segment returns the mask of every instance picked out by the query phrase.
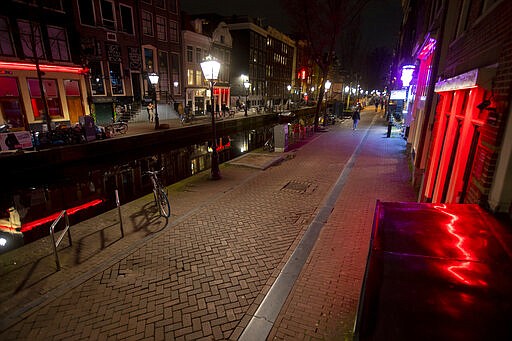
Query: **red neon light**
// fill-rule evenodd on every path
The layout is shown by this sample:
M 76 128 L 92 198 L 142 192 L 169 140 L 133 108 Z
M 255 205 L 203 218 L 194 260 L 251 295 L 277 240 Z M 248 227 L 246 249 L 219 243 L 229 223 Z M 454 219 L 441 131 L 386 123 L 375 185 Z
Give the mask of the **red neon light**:
M 41 71 L 50 72 L 59 72 L 79 74 L 86 74 L 89 70 L 88 68 L 65 66 L 52 65 L 44 64 L 40 64 L 39 67 Z M 23 70 L 36 71 L 36 65 L 31 63 L 2 62 L 0 60 L 0 68 L 10 69 L 17 70 Z
M 22 226 L 21 232 L 26 232 L 31 230 L 38 226 L 48 223 L 55 220 L 59 216 L 60 212 L 58 212 L 46 217 L 30 222 Z M 96 199 L 87 203 L 68 209 L 67 210 L 68 215 L 72 215 L 87 208 L 95 206 L 103 202 L 103 199 Z
M 424 59 L 429 55 L 435 50 L 436 42 L 436 40 L 432 38 L 430 38 L 428 43 L 424 46 L 418 56 L 418 59 Z

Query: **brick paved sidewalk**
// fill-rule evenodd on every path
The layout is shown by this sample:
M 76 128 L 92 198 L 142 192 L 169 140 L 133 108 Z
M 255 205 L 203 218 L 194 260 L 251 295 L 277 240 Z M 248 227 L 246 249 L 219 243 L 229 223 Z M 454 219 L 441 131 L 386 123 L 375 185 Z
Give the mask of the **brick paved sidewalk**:
M 370 128 L 352 167 L 346 178 L 333 210 L 322 231 L 309 258 L 283 307 L 269 336 L 269 340 L 351 340 L 366 263 L 373 220 L 373 215 L 377 200 L 395 202 L 416 201 L 416 196 L 410 183 L 410 174 L 405 153 L 405 142 L 394 131 L 393 138 L 385 138 L 386 130 L 378 120 L 375 125 Z
M 40 339 L 217 339 L 238 339 L 246 327 L 310 225 L 325 204 L 325 199 L 348 163 L 357 145 L 365 139 L 350 175 L 365 163 L 360 172 L 366 175 L 355 182 L 357 193 L 371 189 L 371 181 L 377 182 L 394 166 L 398 177 L 390 176 L 391 183 L 401 187 L 409 180 L 403 152 L 406 142 L 398 138 L 383 139 L 385 132 L 384 122 L 379 118 L 367 137 L 364 129 L 374 117 L 374 113 L 364 112 L 359 131 L 352 131 L 348 121 L 317 135 L 298 150 L 291 151 L 283 162 L 263 171 L 226 164 L 221 169 L 224 179 L 216 181 L 194 178 L 172 187 L 171 200 L 174 210 L 170 222 L 157 218 L 148 206 L 151 199 L 146 197 L 123 206 L 130 232 L 122 241 L 100 235 L 107 228 L 100 228 L 94 237 L 82 236 L 80 245 L 89 251 L 75 250 L 68 257 L 83 258 L 83 262 L 66 266 L 59 274 L 51 273 L 39 283 L 48 283 L 38 288 L 42 293 L 26 294 L 22 308 L 2 313 L 2 324 L 7 328 L 0 334 L 1 340 Z M 319 267 L 309 268 L 312 262 L 325 263 L 329 269 L 335 260 L 319 258 L 318 249 L 331 225 L 334 218 L 344 220 L 337 213 L 345 195 L 357 205 L 344 228 L 344 237 L 355 235 L 343 249 L 347 251 L 347 271 L 353 277 L 337 279 L 341 289 L 324 291 L 343 298 L 344 293 L 351 297 L 360 285 L 355 280 L 364 267 L 374 203 L 353 197 L 346 185 L 313 253 L 299 279 L 270 336 L 286 339 L 286 335 L 309 335 L 309 326 L 299 331 L 290 327 L 295 304 L 313 304 L 313 295 L 303 302 L 295 303 L 302 289 L 321 279 L 315 286 L 319 288 L 328 279 L 319 276 L 314 280 L 306 280 Z M 322 335 L 335 335 L 329 324 L 334 321 L 350 321 L 353 306 L 348 301 L 334 318 L 325 318 L 326 323 L 312 315 L 299 317 L 301 326 L 308 320 L 318 321 Z M 106 215 L 87 222 L 103 226 L 112 226 L 114 217 Z M 62 284 L 58 293 L 49 283 L 58 279 Z M 104 248 L 97 246 L 105 242 L 110 245 Z M 327 310 L 321 307 L 315 314 Z M 380 185 L 390 187 L 387 181 Z M 319 300 L 326 296 L 316 294 Z

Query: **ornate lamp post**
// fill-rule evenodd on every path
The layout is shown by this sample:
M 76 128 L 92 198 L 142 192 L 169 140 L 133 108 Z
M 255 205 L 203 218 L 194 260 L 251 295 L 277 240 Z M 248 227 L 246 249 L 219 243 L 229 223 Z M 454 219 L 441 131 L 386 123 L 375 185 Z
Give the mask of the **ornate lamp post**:
M 244 86 L 246 90 L 245 107 L 245 111 L 244 116 L 248 116 L 248 96 L 249 90 L 251 83 L 247 81 L 249 80 L 247 78 L 244 82 Z
M 220 64 L 218 61 L 214 60 L 212 56 L 209 54 L 201 64 L 202 71 L 206 79 L 209 81 L 211 98 L 211 113 L 212 125 L 213 141 L 212 145 L 213 151 L 212 150 L 211 173 L 211 179 L 216 180 L 221 178 L 219 167 L 219 163 L 216 139 L 217 141 L 215 120 L 214 105 L 214 91 L 215 80 L 217 80 L 220 68 Z
M 289 83 L 289 85 L 287 85 L 287 88 L 289 96 L 287 108 L 288 109 L 290 108 L 291 96 L 291 91 L 292 87 Z
M 326 101 L 325 108 L 324 121 L 324 127 L 327 123 L 327 110 L 329 95 L 329 91 L 331 87 L 332 84 L 330 80 L 327 80 L 324 85 L 325 97 L 325 103 Z
M 147 75 L 152 86 L 152 92 L 153 96 L 154 106 L 155 118 L 154 116 L 155 122 L 155 129 L 159 129 L 159 119 L 157 107 L 156 85 L 158 84 L 159 78 L 158 74 L 154 73 L 151 73 Z

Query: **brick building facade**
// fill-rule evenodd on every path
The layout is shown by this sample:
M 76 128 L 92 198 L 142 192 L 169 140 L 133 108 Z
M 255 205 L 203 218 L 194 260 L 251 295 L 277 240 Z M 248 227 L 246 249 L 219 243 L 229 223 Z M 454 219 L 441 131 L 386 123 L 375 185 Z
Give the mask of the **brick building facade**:
M 416 44 L 402 44 L 401 59 L 405 60 L 408 55 L 414 57 L 417 66 L 421 66 L 421 49 L 415 48 L 434 41 L 436 55 L 429 67 L 425 69 L 426 77 L 417 71 L 416 80 L 425 78 L 427 91 L 416 97 L 409 113 L 413 119 L 409 138 L 416 175 L 415 180 L 419 185 L 419 200 L 448 203 L 478 203 L 495 212 L 511 213 L 512 195 L 512 164 L 511 157 L 512 131 L 510 118 L 512 89 L 512 25 L 508 22 L 512 12 L 512 3 L 508 1 L 430 1 L 423 5 L 423 14 L 408 23 L 404 21 L 403 30 L 418 29 L 415 38 Z M 405 12 L 410 14 L 416 5 L 412 2 L 406 4 Z M 415 83 L 418 90 L 425 85 Z

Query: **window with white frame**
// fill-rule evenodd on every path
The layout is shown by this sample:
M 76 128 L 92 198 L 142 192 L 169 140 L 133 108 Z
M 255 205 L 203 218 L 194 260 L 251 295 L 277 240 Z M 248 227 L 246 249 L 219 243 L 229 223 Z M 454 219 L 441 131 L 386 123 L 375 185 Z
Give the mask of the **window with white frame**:
M 195 62 L 198 63 L 200 63 L 202 60 L 203 59 L 202 54 L 202 49 L 200 48 L 196 48 L 196 55 L 195 59 L 196 58 Z
M 14 56 L 14 52 L 12 40 L 8 24 L 8 19 L 5 17 L 0 17 L 0 55 L 7 56 Z
M 51 51 L 52 58 L 57 61 L 70 61 L 69 48 L 65 29 L 60 27 L 48 26 L 48 35 Z
M 192 63 L 193 61 L 193 47 L 191 46 L 187 46 L 186 56 L 187 58 L 187 62 Z
M 196 79 L 195 84 L 199 86 L 203 85 L 203 75 L 202 71 L 196 70 Z
M 23 52 L 26 57 L 32 58 L 36 57 L 41 59 L 45 59 L 45 54 L 41 34 L 41 30 L 39 24 L 33 23 L 27 21 L 19 20 L 18 24 L 20 32 L 20 38 Z
M 120 11 L 122 28 L 121 28 L 124 33 L 130 34 L 134 35 L 133 15 L 133 11 L 132 7 L 122 4 L 120 4 Z
M 171 21 L 173 20 L 169 21 L 169 27 L 170 41 L 173 42 L 178 42 L 179 40 L 178 29 L 178 25 L 176 21 Z
M 157 38 L 162 41 L 167 41 L 167 21 L 165 17 L 157 15 L 156 18 L 156 26 Z
M 92 95 L 106 95 L 105 88 L 104 77 L 103 73 L 103 69 L 100 61 L 90 61 L 89 64 L 91 89 Z
M 78 10 L 80 19 L 80 23 L 83 25 L 94 26 L 95 24 L 95 16 L 94 5 L 92 0 L 78 0 Z
M 177 94 L 181 93 L 180 81 L 179 77 L 180 73 L 180 64 L 179 55 L 175 53 L 171 53 L 171 71 L 173 87 L 176 81 L 178 85 L 178 86 L 174 88 L 174 93 Z
M 187 72 L 187 84 L 190 85 L 194 85 L 194 70 L 192 69 L 188 69 Z
M 177 0 L 170 0 L 170 11 L 174 13 L 177 13 L 178 6 L 177 5 Z
M 169 92 L 169 78 L 168 73 L 169 75 L 168 58 L 168 53 L 163 51 L 158 51 L 159 75 L 159 85 L 160 91 L 165 92 Z
M 124 93 L 124 89 L 121 65 L 120 63 L 116 63 L 110 62 L 109 65 L 109 77 L 111 85 L 112 93 L 114 95 L 123 95 Z
M 142 18 L 143 34 L 150 36 L 152 36 L 154 35 L 153 30 L 153 17 L 152 13 L 143 10 L 142 13 Z
M 113 2 L 106 0 L 101 0 L 100 2 L 100 6 L 103 26 L 109 29 L 114 30 L 116 29 L 115 20 L 114 7 Z

